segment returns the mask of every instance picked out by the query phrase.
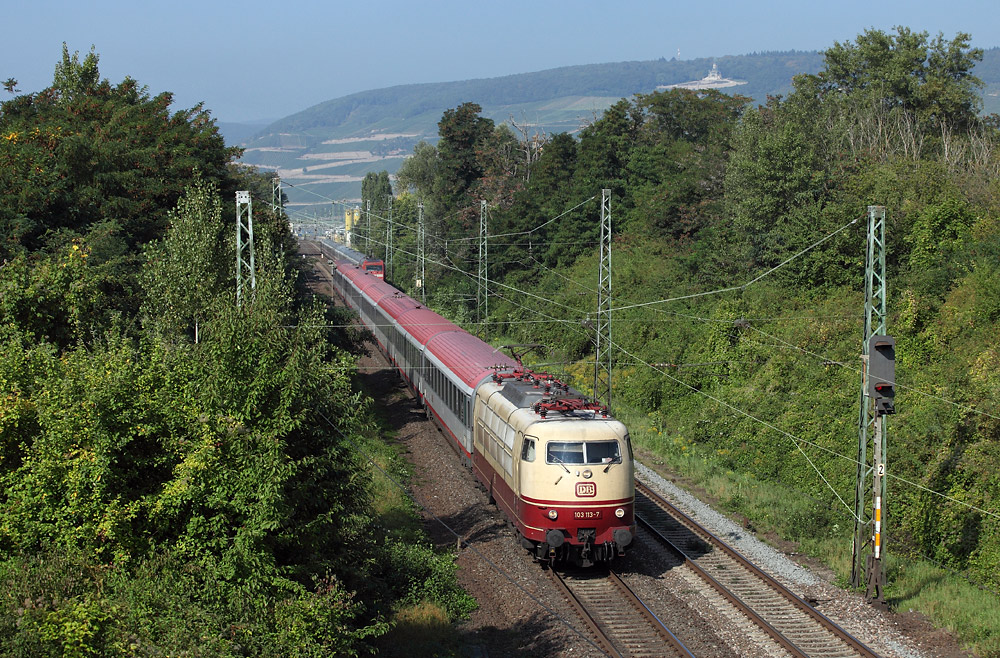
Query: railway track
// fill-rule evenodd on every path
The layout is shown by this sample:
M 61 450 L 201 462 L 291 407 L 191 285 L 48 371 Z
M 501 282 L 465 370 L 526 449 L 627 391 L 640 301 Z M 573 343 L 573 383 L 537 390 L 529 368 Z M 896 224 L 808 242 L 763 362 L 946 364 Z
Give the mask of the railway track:
M 654 656 L 675 656 L 679 658 L 693 658 L 693 654 L 682 644 L 615 573 L 587 571 L 562 574 L 550 569 L 548 573 L 577 613 L 587 625 L 596 643 L 603 652 L 611 656 L 631 657 Z
M 770 576 L 763 572 L 674 506 L 640 482 L 636 481 L 636 520 L 660 542 L 681 554 L 687 563 L 710 585 L 748 617 L 792 656 L 832 658 L 877 658 L 877 654 L 805 602 Z

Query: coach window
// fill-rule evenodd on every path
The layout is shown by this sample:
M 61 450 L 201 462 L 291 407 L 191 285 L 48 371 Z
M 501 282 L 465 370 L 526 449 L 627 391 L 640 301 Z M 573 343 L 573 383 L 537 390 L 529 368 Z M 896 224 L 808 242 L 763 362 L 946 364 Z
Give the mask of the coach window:
M 535 440 L 531 439 L 525 438 L 523 443 L 521 457 L 523 461 L 531 462 L 535 461 Z

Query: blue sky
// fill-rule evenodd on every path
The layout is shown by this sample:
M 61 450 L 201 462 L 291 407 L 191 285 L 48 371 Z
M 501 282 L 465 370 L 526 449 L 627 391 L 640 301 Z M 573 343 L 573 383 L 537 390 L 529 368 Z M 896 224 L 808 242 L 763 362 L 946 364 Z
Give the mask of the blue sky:
M 578 64 L 675 57 L 689 59 L 774 50 L 822 50 L 837 41 L 851 40 L 868 27 L 889 31 L 897 24 L 951 38 L 959 31 L 971 33 L 974 45 L 986 48 L 1000 45 L 1000 11 L 996 0 L 911 0 L 812 2 L 808 0 L 760 2 L 667 2 L 621 0 L 617 2 L 512 0 L 502 3 L 412 0 L 225 2 L 182 0 L 152 3 L 141 0 L 1 0 L 0 79 L 16 78 L 23 93 L 48 87 L 64 41 L 81 55 L 95 45 L 102 76 L 116 83 L 129 74 L 154 92 L 173 91 L 176 109 L 203 102 L 219 121 L 250 121 L 282 117 L 323 101 L 360 91 L 401 84 L 483 78 Z

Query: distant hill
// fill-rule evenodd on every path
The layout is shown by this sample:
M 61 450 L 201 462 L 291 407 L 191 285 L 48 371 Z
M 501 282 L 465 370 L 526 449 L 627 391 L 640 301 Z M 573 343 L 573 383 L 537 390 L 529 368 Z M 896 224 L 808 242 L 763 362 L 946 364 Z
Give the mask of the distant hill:
M 290 209 L 314 207 L 323 215 L 329 214 L 330 199 L 347 200 L 360 198 L 360 181 L 367 172 L 386 170 L 393 174 L 421 138 L 430 141 L 437 139 L 437 123 L 445 110 L 472 100 L 483 107 L 482 114 L 500 123 L 512 120 L 533 133 L 576 132 L 621 98 L 655 91 L 657 87 L 702 79 L 716 63 L 722 76 L 746 83 L 725 89 L 726 93 L 746 95 L 761 104 L 769 95 L 788 94 L 794 74 L 819 72 L 823 64 L 820 52 L 770 52 L 683 61 L 665 59 L 575 66 L 495 78 L 443 83 L 412 84 L 367 91 L 320 103 L 270 124 L 253 137 L 240 141 L 247 149 L 242 162 L 277 171 L 284 182 L 293 186 L 288 192 Z M 987 113 L 1000 112 L 1000 49 L 992 48 L 975 71 L 987 83 L 983 93 Z

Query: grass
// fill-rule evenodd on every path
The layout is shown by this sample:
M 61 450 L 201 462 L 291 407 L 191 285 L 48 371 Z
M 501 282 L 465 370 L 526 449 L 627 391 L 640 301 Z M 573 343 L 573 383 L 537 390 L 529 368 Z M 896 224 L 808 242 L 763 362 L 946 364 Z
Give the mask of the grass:
M 459 636 L 449 622 L 447 614 L 439 605 L 426 601 L 405 607 L 396 612 L 393 619 L 393 628 L 379 640 L 379 655 L 390 657 L 410 657 L 417 658 L 458 655 L 460 647 Z
M 426 547 L 429 543 L 414 502 L 400 485 L 406 486 L 413 477 L 412 467 L 403 454 L 403 447 L 397 440 L 396 433 L 383 426 L 380 432 L 369 434 L 360 440 L 369 459 L 366 467 L 371 476 L 372 510 L 383 538 L 400 547 L 405 554 L 398 566 L 403 572 L 412 567 L 424 575 L 426 580 L 416 593 L 395 604 L 389 632 L 377 640 L 379 655 L 423 657 L 459 655 L 460 636 L 456 626 L 450 622 L 464 618 L 475 605 L 474 600 L 453 581 L 453 556 Z
M 392 435 L 384 435 L 379 439 L 366 439 L 364 448 L 374 463 L 368 463 L 367 469 L 372 479 L 372 511 L 387 534 L 409 540 L 414 540 L 422 536 L 421 526 L 412 501 L 404 490 L 397 485 L 407 482 L 411 475 L 408 462 L 400 455 L 398 447 L 394 444 Z
M 888 599 L 893 608 L 900 611 L 913 610 L 925 614 L 937 624 L 951 631 L 979 655 L 985 658 L 995 658 L 1000 656 L 1000 607 L 995 594 L 982 590 L 952 573 L 924 561 L 898 556 L 890 559 L 888 567 Z
M 373 461 L 367 466 L 372 478 L 372 510 L 384 535 L 406 543 L 426 542 L 426 537 L 412 500 L 396 483 L 406 483 L 411 475 L 408 462 L 401 455 L 392 435 L 383 434 L 379 439 L 366 439 L 364 448 Z M 425 657 L 458 655 L 459 633 L 451 623 L 445 606 L 433 601 L 424 600 L 416 604 L 403 604 L 393 613 L 391 630 L 377 641 L 379 655 L 421 658 Z

